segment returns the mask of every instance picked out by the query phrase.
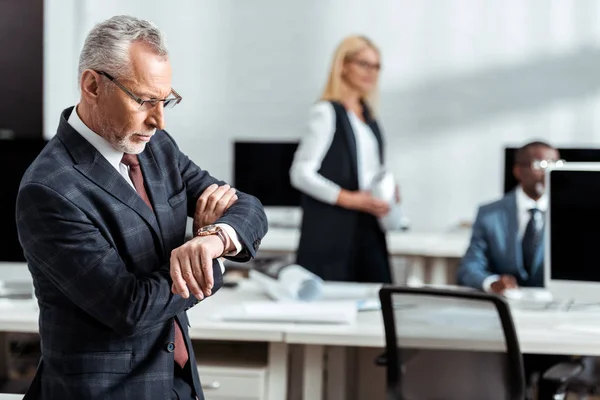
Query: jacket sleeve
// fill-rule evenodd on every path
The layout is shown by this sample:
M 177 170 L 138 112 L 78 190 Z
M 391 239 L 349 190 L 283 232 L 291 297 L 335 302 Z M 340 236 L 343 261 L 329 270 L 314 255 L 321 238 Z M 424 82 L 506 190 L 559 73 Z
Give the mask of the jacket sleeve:
M 489 271 L 488 244 L 488 239 L 486 236 L 483 220 L 483 214 L 480 207 L 472 229 L 472 234 L 469 246 L 464 256 L 461 260 L 458 270 L 457 276 L 457 280 L 459 284 L 482 290 L 484 280 L 493 274 Z
M 237 190 L 238 200 L 227 209 L 221 218 L 215 222 L 219 224 L 226 224 L 232 227 L 237 234 L 242 247 L 241 251 L 233 257 L 227 257 L 239 262 L 247 261 L 255 256 L 259 248 L 262 239 L 266 234 L 269 227 L 262 203 L 255 197 Z M 217 179 L 198 166 L 183 153 L 179 149 L 171 137 L 172 142 L 175 147 L 179 170 L 186 187 L 188 202 L 188 216 L 193 218 L 197 200 L 207 187 L 215 183 L 220 186 L 227 183 Z
M 17 200 L 17 224 L 20 241 L 30 268 L 34 268 L 46 277 L 71 301 L 94 318 L 119 334 L 126 336 L 134 334 L 156 325 L 195 305 L 198 301 L 192 295 L 188 300 L 172 293 L 168 262 L 155 272 L 142 276 L 130 273 L 117 251 L 113 248 L 86 214 L 65 196 L 42 184 L 28 183 L 21 187 Z M 215 290 L 222 286 L 222 276 L 220 266 L 214 261 Z

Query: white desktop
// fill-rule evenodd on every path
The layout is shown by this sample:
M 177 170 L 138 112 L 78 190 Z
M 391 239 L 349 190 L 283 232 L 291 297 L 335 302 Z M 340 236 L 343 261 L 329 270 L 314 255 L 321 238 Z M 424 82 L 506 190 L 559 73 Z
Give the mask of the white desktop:
M 300 206 L 264 206 L 264 208 L 270 228 L 300 229 L 301 224 L 302 214 L 302 210 Z
M 546 170 L 546 187 L 549 197 L 549 203 L 545 228 L 544 280 L 545 286 L 555 302 L 567 302 L 577 304 L 600 304 L 600 163 L 569 163 Z

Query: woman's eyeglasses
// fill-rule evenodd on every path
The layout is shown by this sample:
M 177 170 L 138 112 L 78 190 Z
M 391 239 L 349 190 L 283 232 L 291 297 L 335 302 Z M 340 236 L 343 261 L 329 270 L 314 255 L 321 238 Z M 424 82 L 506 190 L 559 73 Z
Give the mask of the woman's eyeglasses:
M 369 70 L 381 71 L 381 66 L 379 63 L 375 64 L 376 63 L 371 63 L 365 60 L 354 59 L 350 59 L 347 61 L 355 64 L 364 69 Z

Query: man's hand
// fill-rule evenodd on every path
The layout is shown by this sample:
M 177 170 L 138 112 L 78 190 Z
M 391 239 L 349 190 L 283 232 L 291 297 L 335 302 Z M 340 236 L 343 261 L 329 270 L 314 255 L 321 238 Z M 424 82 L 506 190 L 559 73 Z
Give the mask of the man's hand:
M 498 294 L 502 294 L 505 290 L 519 288 L 515 278 L 510 275 L 502 275 L 496 282 L 492 283 L 490 288 L 494 293 Z
M 224 185 L 220 187 L 216 184 L 212 184 L 207 188 L 197 200 L 193 226 L 193 234 L 195 235 L 198 229 L 207 225 L 214 224 L 223 214 L 238 198 L 236 194 L 236 190 L 228 185 Z
M 199 300 L 211 295 L 214 283 L 213 270 L 213 260 L 222 255 L 224 251 L 224 246 L 222 241 L 215 235 L 208 235 L 210 236 L 196 237 L 177 248 L 171 252 L 170 265 L 170 275 L 173 281 L 172 290 L 174 294 L 178 294 L 187 299 L 190 292 Z

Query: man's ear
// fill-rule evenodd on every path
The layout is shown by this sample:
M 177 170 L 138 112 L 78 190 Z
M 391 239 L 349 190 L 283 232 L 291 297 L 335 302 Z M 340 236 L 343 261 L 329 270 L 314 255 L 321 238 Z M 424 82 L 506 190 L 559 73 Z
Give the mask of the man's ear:
M 98 100 L 99 85 L 100 75 L 93 71 L 88 69 L 83 72 L 81 79 L 80 86 L 82 97 L 86 103 L 91 104 L 96 104 Z
M 517 181 L 521 182 L 521 168 L 520 170 L 519 166 L 515 165 L 514 167 L 513 165 L 513 174 Z

